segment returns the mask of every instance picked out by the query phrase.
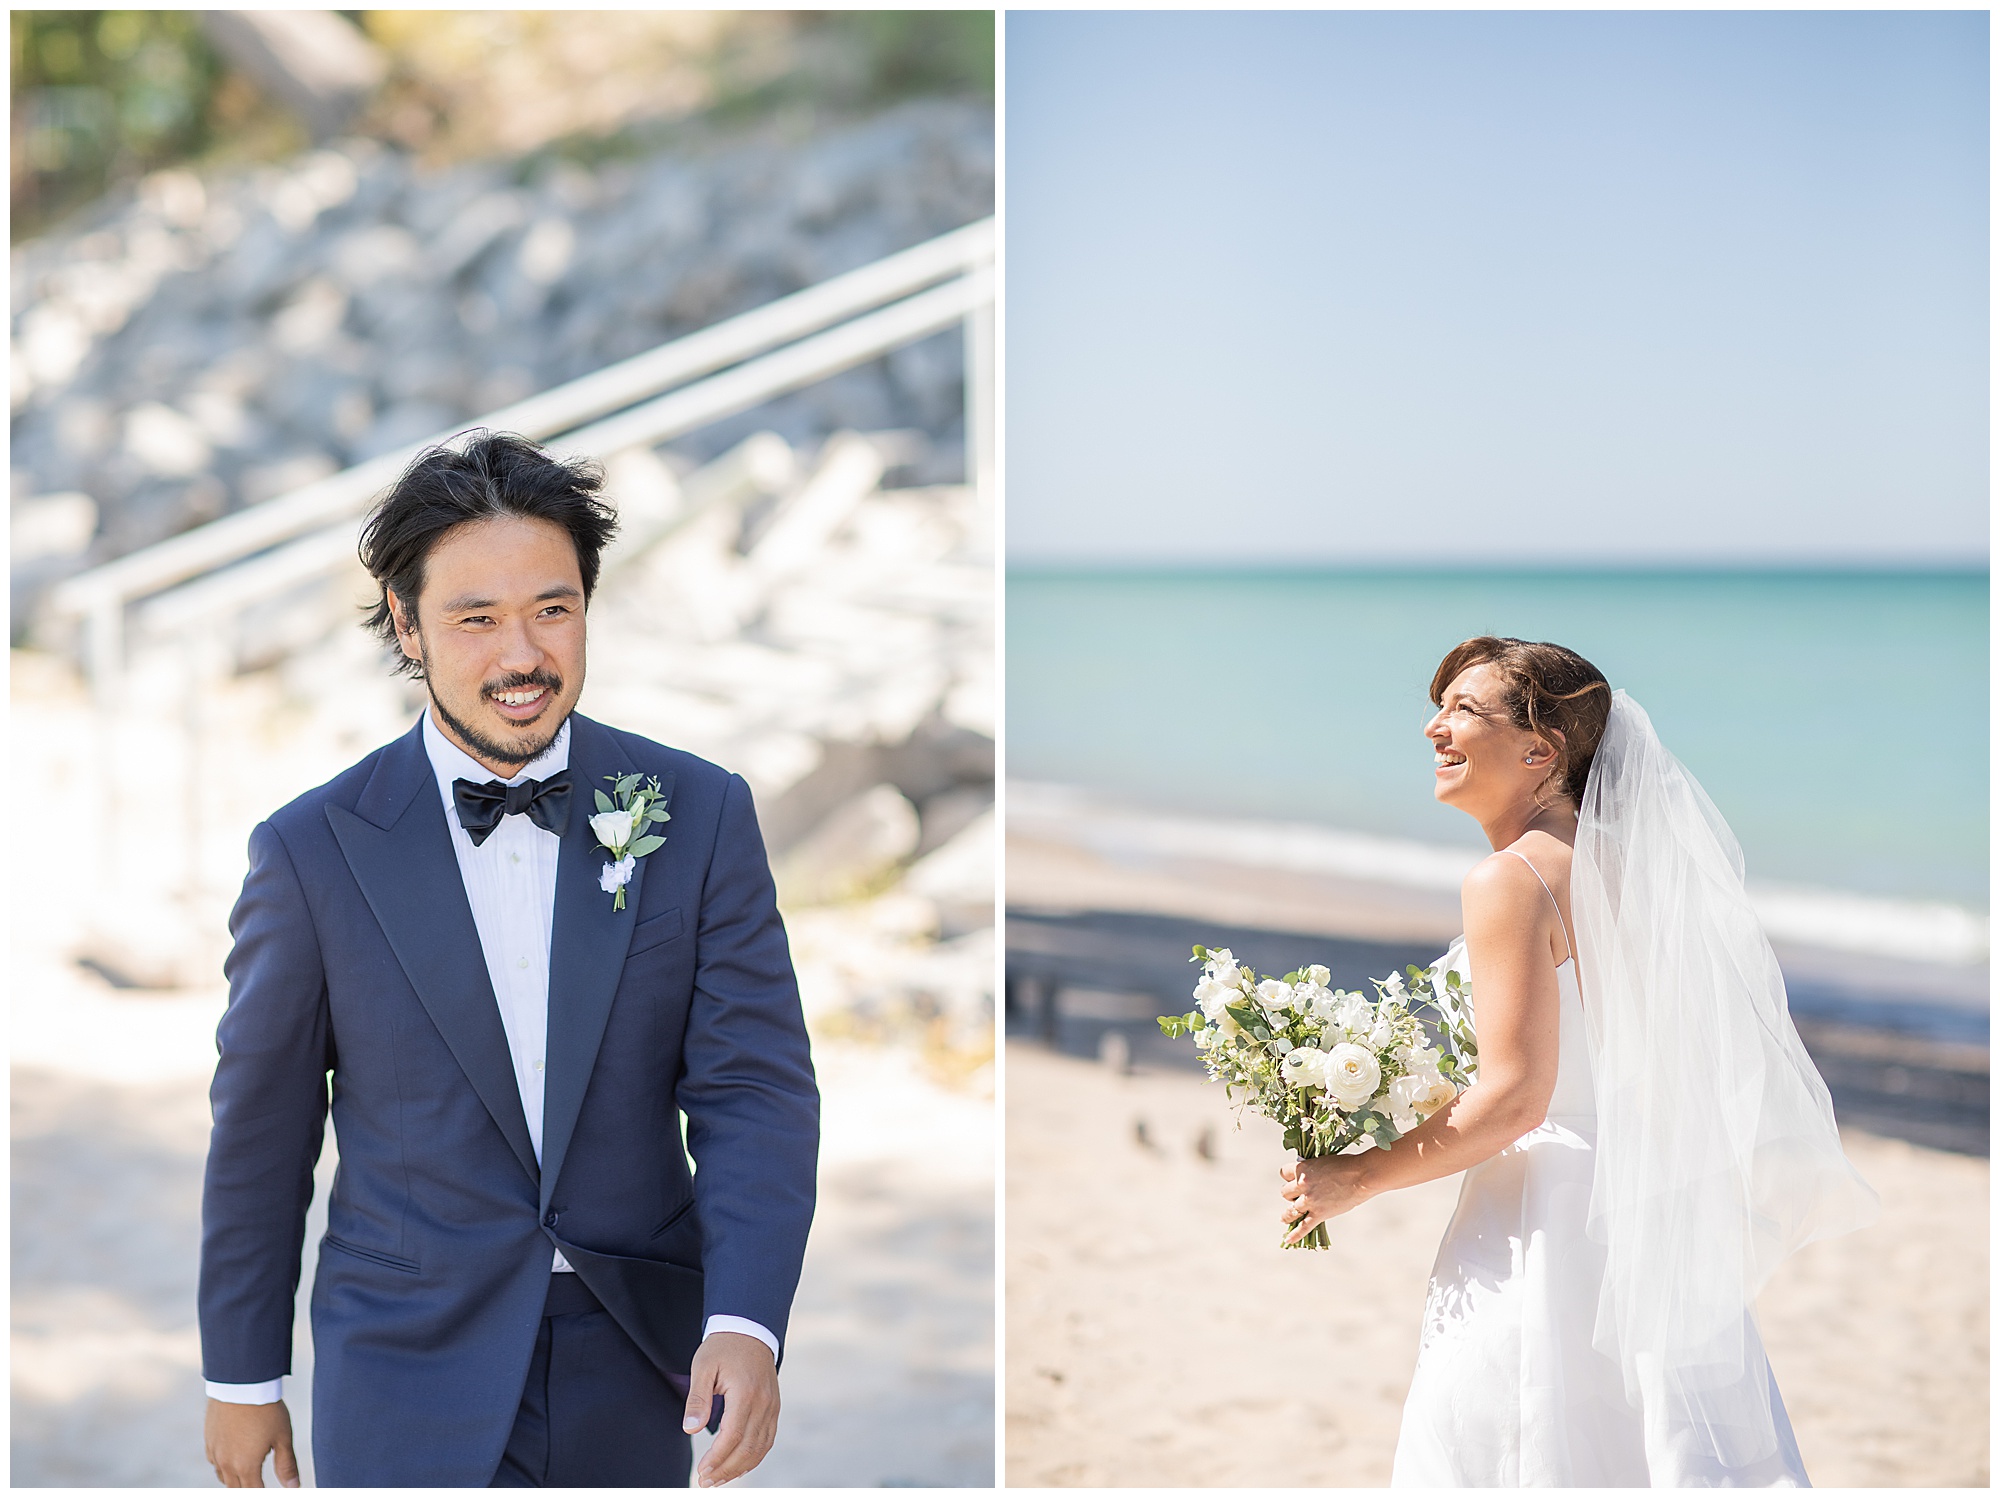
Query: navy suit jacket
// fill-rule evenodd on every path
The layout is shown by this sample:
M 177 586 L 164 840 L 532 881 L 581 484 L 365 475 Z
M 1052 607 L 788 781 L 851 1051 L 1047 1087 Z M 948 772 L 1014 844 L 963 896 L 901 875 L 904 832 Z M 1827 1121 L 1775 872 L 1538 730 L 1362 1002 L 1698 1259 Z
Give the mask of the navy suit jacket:
M 663 1372 L 683 1374 L 707 1313 L 748 1316 L 783 1339 L 814 1205 L 819 1105 L 788 947 L 747 785 L 705 760 L 573 715 L 570 754 L 575 794 L 559 854 L 552 937 L 542 1165 L 535 1161 L 499 1013 L 419 726 L 255 828 L 246 883 L 234 911 L 205 1186 L 199 1304 L 205 1377 L 223 1383 L 259 1383 L 287 1372 L 306 1211 L 329 1108 L 340 1148 L 313 1293 L 313 1444 L 319 1482 L 329 1485 L 485 1486 L 497 1469 L 523 1390 L 556 1246 Z M 631 771 L 657 777 L 669 798 L 663 845 L 638 861 L 622 913 L 597 883 L 607 859 L 588 827 L 592 789 Z

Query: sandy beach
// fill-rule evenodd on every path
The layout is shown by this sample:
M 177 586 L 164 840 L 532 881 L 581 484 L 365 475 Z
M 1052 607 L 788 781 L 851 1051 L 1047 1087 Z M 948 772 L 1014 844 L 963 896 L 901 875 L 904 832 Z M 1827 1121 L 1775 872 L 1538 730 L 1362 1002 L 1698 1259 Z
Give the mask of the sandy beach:
M 1330 1253 L 1277 1250 L 1277 1167 L 1286 1157 L 1270 1124 L 1251 1116 L 1239 1132 L 1221 1091 L 1187 1072 L 1125 1074 L 1018 1040 L 1007 1047 L 1007 1482 L 1028 1486 L 1385 1485 L 1401 1408 L 1414 1360 L 1428 1269 L 1457 1193 L 1455 1178 L 1395 1194 L 1334 1222 Z M 1848 1131 L 1849 1155 L 1883 1197 L 1883 1219 L 1871 1229 L 1807 1248 L 1786 1263 L 1757 1309 L 1812 1479 L 1820 1486 L 1984 1486 L 1988 1480 L 1988 1161 Z

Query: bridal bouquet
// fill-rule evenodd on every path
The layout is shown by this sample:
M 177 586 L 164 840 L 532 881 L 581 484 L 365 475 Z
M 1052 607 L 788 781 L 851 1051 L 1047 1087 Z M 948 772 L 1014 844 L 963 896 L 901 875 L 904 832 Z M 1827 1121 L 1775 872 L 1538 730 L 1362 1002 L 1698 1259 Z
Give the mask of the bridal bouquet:
M 1205 963 L 1191 1013 L 1157 1020 L 1169 1038 L 1192 1034 L 1212 1080 L 1222 1080 L 1232 1101 L 1243 1088 L 1243 1104 L 1282 1124 L 1285 1145 L 1303 1159 L 1389 1147 L 1472 1083 L 1477 1062 L 1468 981 L 1449 966 L 1452 953 L 1428 970 L 1412 965 L 1402 974 L 1371 982 L 1377 996 L 1328 988 L 1330 970 L 1319 965 L 1264 980 L 1235 960 L 1231 952 L 1196 945 L 1191 960 Z M 1327 1248 L 1323 1223 L 1294 1247 Z M 1445 1048 L 1434 1045 L 1417 1008 L 1429 1009 Z

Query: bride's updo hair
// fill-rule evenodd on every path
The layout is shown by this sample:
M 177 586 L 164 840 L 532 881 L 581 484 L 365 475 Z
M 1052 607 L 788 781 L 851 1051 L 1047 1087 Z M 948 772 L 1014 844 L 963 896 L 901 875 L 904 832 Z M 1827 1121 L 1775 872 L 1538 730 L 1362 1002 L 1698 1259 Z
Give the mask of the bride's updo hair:
M 1557 761 L 1544 785 L 1559 791 L 1580 806 L 1591 765 L 1605 729 L 1611 705 L 1611 688 L 1601 672 L 1577 653 L 1559 645 L 1483 635 L 1465 641 L 1446 654 L 1433 677 L 1429 696 L 1439 706 L 1446 689 L 1462 672 L 1481 664 L 1492 665 L 1506 686 L 1503 704 L 1515 726 L 1530 732 L 1547 733 L 1557 749 Z

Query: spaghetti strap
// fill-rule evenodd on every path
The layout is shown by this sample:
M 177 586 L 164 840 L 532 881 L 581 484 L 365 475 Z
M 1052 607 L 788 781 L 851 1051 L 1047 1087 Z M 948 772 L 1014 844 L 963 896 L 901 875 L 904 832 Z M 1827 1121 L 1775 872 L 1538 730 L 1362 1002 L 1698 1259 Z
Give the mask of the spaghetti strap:
M 1524 855 L 1511 847 L 1500 851 L 1513 854 L 1528 866 L 1545 890 L 1558 917 L 1559 924 L 1565 937 L 1567 951 L 1566 962 L 1575 958 L 1575 945 L 1560 907 L 1551 889 L 1534 864 Z

